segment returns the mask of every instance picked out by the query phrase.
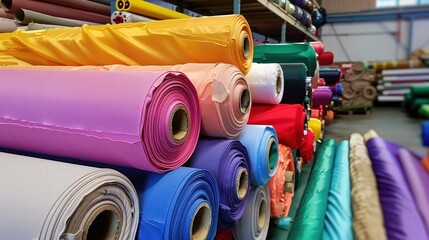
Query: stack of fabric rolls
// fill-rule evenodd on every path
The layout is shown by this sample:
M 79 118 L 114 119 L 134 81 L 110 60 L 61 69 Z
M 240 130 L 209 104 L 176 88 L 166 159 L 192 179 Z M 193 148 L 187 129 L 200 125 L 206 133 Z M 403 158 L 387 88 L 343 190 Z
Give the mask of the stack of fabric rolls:
M 404 94 L 404 98 L 405 100 L 404 105 L 408 113 L 411 117 L 418 117 L 429 118 L 429 84 L 425 83 L 426 84 L 411 86 L 410 91 L 409 93 Z

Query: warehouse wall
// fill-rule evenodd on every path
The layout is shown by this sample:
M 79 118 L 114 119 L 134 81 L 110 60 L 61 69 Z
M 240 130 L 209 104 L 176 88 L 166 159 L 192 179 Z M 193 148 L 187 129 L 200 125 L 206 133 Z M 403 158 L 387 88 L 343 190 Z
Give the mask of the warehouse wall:
M 353 0 L 342 0 L 340 1 L 336 0 L 323 0 L 322 2 L 322 6 L 326 9 L 328 13 L 336 13 L 353 12 L 357 12 L 363 10 L 371 9 L 375 8 L 376 4 L 376 0 L 359 0 L 361 1 Z

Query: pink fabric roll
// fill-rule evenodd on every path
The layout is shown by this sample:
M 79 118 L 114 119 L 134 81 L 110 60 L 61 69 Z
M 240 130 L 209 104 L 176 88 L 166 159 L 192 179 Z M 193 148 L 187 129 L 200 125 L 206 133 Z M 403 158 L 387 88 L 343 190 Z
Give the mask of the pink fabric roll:
M 187 161 L 195 149 L 200 131 L 200 113 L 196 90 L 186 76 L 178 72 L 119 72 L 47 70 L 8 70 L 0 69 L 0 110 L 0 147 L 110 164 L 156 172 L 164 172 L 179 167 Z
M 324 50 L 324 46 L 322 42 L 310 42 L 311 45 L 314 49 L 316 53 L 320 56 L 322 53 L 323 55 Z
M 5 12 L 1 7 L 0 9 L 0 16 L 1 18 L 14 19 L 14 14 L 9 12 Z
M 318 86 L 325 86 L 326 84 L 325 80 L 323 78 L 319 78 L 318 82 Z

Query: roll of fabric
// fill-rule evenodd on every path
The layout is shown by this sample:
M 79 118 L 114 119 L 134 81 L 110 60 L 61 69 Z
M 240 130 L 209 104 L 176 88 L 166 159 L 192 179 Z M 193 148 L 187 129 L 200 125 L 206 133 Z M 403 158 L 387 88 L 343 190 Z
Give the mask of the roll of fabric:
M 247 239 L 262 240 L 266 239 L 268 232 L 269 225 L 270 219 L 270 197 L 269 190 L 267 185 L 255 188 L 251 191 L 249 199 L 244 216 L 238 221 L 234 227 L 233 232 L 235 239 Z
M 428 98 L 429 96 L 429 84 L 425 85 L 419 85 L 411 86 L 411 95 L 414 99 L 419 98 Z
M 421 117 L 423 117 L 427 119 L 429 118 L 429 104 L 424 104 L 419 108 L 418 113 Z
M 335 154 L 335 150 L 336 144 L 334 139 L 329 139 L 324 142 L 319 150 L 310 176 L 308 180 L 307 185 L 303 194 L 302 199 L 297 212 L 288 237 L 290 239 L 322 239 L 326 212 L 327 208 L 329 191 L 330 191 L 331 178 Z
M 3 86 L 0 90 L 0 107 L 2 111 L 0 118 L 0 146 L 8 148 L 110 164 L 150 171 L 163 172 L 179 167 L 187 161 L 194 150 L 198 140 L 200 125 L 200 113 L 197 94 L 192 84 L 186 76 L 177 72 L 156 73 L 144 72 L 121 72 L 30 70 L 4 70 L 0 71 Z
M 357 133 L 352 133 L 350 139 L 350 152 L 349 156 L 350 160 L 350 177 L 352 185 L 351 195 L 352 199 L 353 215 L 353 227 L 355 238 L 359 240 L 386 240 L 387 238 L 382 211 L 379 198 L 376 179 L 373 171 L 371 162 L 362 136 Z
M 136 239 L 214 239 L 216 232 L 216 225 L 218 220 L 219 202 L 219 194 L 217 184 L 215 178 L 209 171 L 184 167 L 182 167 L 164 174 L 135 172 L 130 175 L 139 195 L 141 212 L 139 226 Z
M 249 73 L 246 76 L 246 80 L 249 86 L 250 91 L 252 96 L 252 102 L 262 104 L 279 104 L 283 97 L 284 87 L 284 81 L 282 67 L 278 64 L 263 64 L 253 63 Z
M 300 21 L 305 27 L 310 28 L 312 23 L 311 19 L 311 15 L 306 11 L 303 10 L 302 17 Z
M 304 12 L 301 7 L 295 5 L 294 12 L 293 11 L 292 15 L 296 20 L 300 21 L 303 17 L 303 12 Z
M 425 157 L 424 159 L 423 157 L 422 164 L 424 168 L 425 168 L 428 173 L 429 173 L 429 158 Z
M 336 68 L 321 68 L 319 71 L 319 73 L 320 77 L 324 79 L 326 83 L 326 85 L 334 85 L 340 81 L 341 77 L 341 70 Z
M 142 16 L 132 13 L 124 11 L 116 11 L 111 14 L 111 23 L 114 24 L 126 23 L 133 22 L 148 22 L 153 20 L 153 19 Z
M 429 230 L 429 190 L 427 187 L 427 183 L 429 183 L 429 173 L 426 172 L 420 163 L 420 159 L 414 154 L 405 149 L 398 149 L 398 158 L 403 170 L 409 186 L 414 198 L 416 204 L 422 218 L 425 224 L 427 230 Z
M 323 112 L 323 109 L 313 108 L 311 111 L 311 118 L 322 119 L 323 115 L 322 116 Z M 318 106 L 321 107 L 323 106 Z
M 65 18 L 57 17 L 25 9 L 18 9 L 15 14 L 15 21 L 20 24 L 28 24 L 32 22 L 43 24 L 58 25 L 63 26 L 76 27 L 81 26 L 85 24 L 91 25 L 95 25 L 96 23 Z
M 303 106 L 296 104 L 292 105 L 284 104 L 277 105 L 255 105 L 252 107 L 249 119 L 249 124 L 266 125 L 272 125 L 276 131 L 280 143 L 287 145 L 293 149 L 297 149 L 301 146 L 304 136 L 304 124 L 306 116 Z
M 420 108 L 422 108 L 420 107 L 426 104 L 429 104 L 429 98 L 415 98 L 411 103 L 410 107 L 409 107 L 408 111 L 411 116 L 417 116 Z
M 333 94 L 329 87 L 321 86 L 317 87 L 319 88 L 313 89 L 312 98 L 312 103 L 313 107 L 320 106 L 329 105 L 332 99 Z
M 338 144 L 332 171 L 331 183 L 329 191 L 328 200 L 323 233 L 323 239 L 336 239 L 353 240 L 352 222 L 351 195 L 350 170 L 349 161 L 349 141 L 343 141 Z
M 317 57 L 318 61 L 321 66 L 325 66 L 332 65 L 334 61 L 334 54 L 332 52 L 328 51 L 329 52 L 324 52 Z
M 84 26 L 80 28 L 58 29 L 49 30 L 42 32 L 27 33 L 22 31 L 0 35 L 0 65 L 69 65 L 67 66 L 120 64 L 131 65 L 169 65 L 193 62 L 214 63 L 222 62 L 236 65 L 245 75 L 250 69 L 253 57 L 253 41 L 249 25 L 242 15 L 230 15 L 228 16 L 220 16 L 160 21 L 153 21 L 146 23 L 131 23 L 114 25 L 92 26 Z M 170 48 L 159 48 L 159 46 L 177 46 Z M 190 37 L 189 32 L 195 33 Z
M 29 23 L 27 29 L 27 31 L 36 30 L 50 29 L 61 28 L 68 28 L 65 26 L 55 25 L 45 24 L 33 23 Z M 1 67 L 1 62 L 0 65 Z
M 323 54 L 324 50 L 324 44 L 322 42 L 318 41 L 312 41 L 314 42 L 310 42 L 310 44 L 314 49 L 318 56 L 321 56 L 319 55 Z
M 172 10 L 163 7 L 149 2 L 137 0 L 116 0 L 116 9 L 120 11 L 126 11 L 153 18 L 162 20 L 165 19 L 176 19 L 191 18 L 191 16 Z
M 326 84 L 325 80 L 323 78 L 319 78 L 318 82 L 318 86 L 325 86 Z
M 330 110 L 328 110 L 325 118 L 325 122 L 326 126 L 328 126 L 332 124 L 333 123 L 335 114 L 334 111 Z
M 270 195 L 271 217 L 280 218 L 288 215 L 292 202 L 292 198 L 294 194 L 295 178 L 295 170 L 292 152 L 290 148 L 280 143 L 279 148 L 279 165 L 278 169 L 276 173 L 270 180 L 268 185 L 270 191 Z
M 82 10 L 65 6 L 57 5 L 57 1 L 51 0 L 56 3 L 54 4 L 41 1 L 23 0 L 1 0 L 0 4 L 3 9 L 9 12 L 15 13 L 19 9 L 26 9 L 58 17 L 74 19 L 92 22 L 99 23 L 109 23 L 110 17 L 109 15 L 105 15 L 92 12 L 86 10 Z M 78 2 L 85 2 L 80 0 L 78 1 L 72 1 L 71 4 Z M 71 2 L 69 1 L 63 0 L 62 2 Z
M 228 229 L 218 229 L 215 239 L 216 240 L 234 240 L 233 233 L 232 235 L 232 230 Z
M 1 7 L 0 10 L 0 17 L 3 18 L 12 19 L 14 18 L 14 14 L 9 12 L 5 12 Z
M 311 129 L 314 134 L 315 141 L 316 140 L 321 140 L 323 136 L 322 135 L 322 124 L 321 120 L 313 118 L 312 117 L 308 123 L 308 128 Z
M 429 147 L 429 121 L 425 121 L 423 122 L 422 123 L 421 128 L 422 134 L 421 132 L 422 136 L 421 134 L 422 140 L 422 145 L 426 147 Z
M 303 164 L 308 164 L 312 160 L 314 155 L 315 147 L 314 140 L 315 142 L 315 136 L 312 130 L 309 130 L 305 136 L 304 135 L 304 140 L 299 150 L 301 159 L 302 157 Z
M 306 43 L 285 43 L 281 44 L 263 44 L 254 46 L 254 62 L 263 63 L 304 63 L 307 68 L 307 76 L 313 76 L 317 65 L 316 54 L 313 48 L 310 44 Z
M 104 15 L 110 15 L 110 7 L 103 4 L 85 0 L 76 0 L 72 1 L 66 0 L 41 0 L 41 1 L 54 4 L 83 10 L 91 12 L 98 13 Z
M 279 161 L 279 154 L 278 156 L 279 147 L 277 135 L 272 126 L 256 125 L 247 125 L 242 132 L 237 138 L 246 148 L 249 156 L 250 164 L 250 173 L 251 184 L 254 186 L 259 186 L 267 184 L 269 180 L 276 172 Z
M 239 141 L 231 140 L 205 139 L 200 139 L 194 154 L 188 162 L 187 166 L 200 169 L 205 169 L 214 175 L 218 184 L 220 197 L 219 222 L 221 227 L 227 228 L 232 227 L 235 222 L 243 216 L 250 190 L 250 179 L 249 179 L 251 167 L 248 154 L 246 149 Z
M 389 69 L 399 69 L 414 68 L 418 68 L 422 66 L 422 62 L 418 59 L 410 59 L 410 60 L 390 61 L 373 61 L 369 62 L 368 66 L 373 69 L 377 72 L 381 72 L 382 70 Z
M 283 70 L 284 82 L 283 98 L 281 99 L 281 103 L 296 104 L 302 104 L 305 98 L 307 89 L 306 80 L 306 73 L 307 69 L 304 63 L 288 63 L 286 64 L 280 64 Z
M 139 210 L 137 194 L 132 184 L 125 176 L 114 170 L 89 167 L 57 162 L 41 159 L 4 153 L 0 153 L 0 186 L 3 196 L 0 200 L 2 217 L 0 228 L 0 239 L 71 239 L 77 238 L 96 239 L 105 238 L 134 239 L 137 231 Z
M 0 16 L 0 33 L 5 33 L 12 32 L 16 30 L 17 30 L 17 25 L 13 20 L 5 18 L 1 18 Z
M 388 239 L 428 239 L 429 237 L 427 230 L 419 213 L 403 173 L 398 159 L 395 157 L 400 147 L 385 140 L 379 137 L 371 137 L 366 143 L 376 177 L 379 194 L 383 212 L 386 230 Z

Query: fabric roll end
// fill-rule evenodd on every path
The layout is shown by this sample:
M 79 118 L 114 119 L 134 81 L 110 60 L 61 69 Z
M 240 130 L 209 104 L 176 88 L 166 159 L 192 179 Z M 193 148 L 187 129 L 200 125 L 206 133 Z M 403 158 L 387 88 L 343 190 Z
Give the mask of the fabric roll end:
M 192 222 L 190 235 L 190 239 L 195 240 L 200 240 L 207 239 L 211 226 L 211 210 L 210 205 L 204 202 L 199 205 L 196 210 L 192 218 Z
M 246 196 L 248 192 L 249 188 L 249 175 L 247 169 L 243 168 L 241 168 L 238 172 L 237 176 L 236 177 L 236 188 L 237 196 L 239 200 L 243 200 Z
M 187 137 L 189 130 L 189 113 L 186 108 L 182 105 L 175 107 L 175 109 L 171 112 L 170 119 L 170 127 L 169 125 L 171 139 L 176 143 L 180 143 L 184 141 Z

